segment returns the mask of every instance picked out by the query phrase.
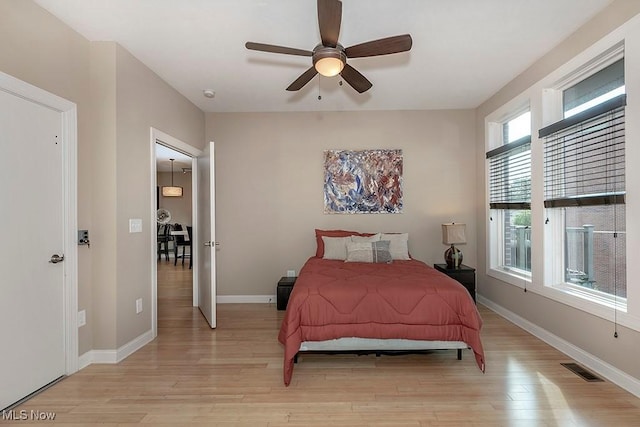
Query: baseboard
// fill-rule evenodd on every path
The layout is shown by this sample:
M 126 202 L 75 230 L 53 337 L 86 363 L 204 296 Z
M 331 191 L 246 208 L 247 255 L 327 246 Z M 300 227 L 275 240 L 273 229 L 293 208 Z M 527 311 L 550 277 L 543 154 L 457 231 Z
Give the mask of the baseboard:
M 478 294 L 478 302 L 493 311 L 507 320 L 523 329 L 548 344 L 615 384 L 638 397 L 640 397 L 640 380 L 622 371 L 606 362 L 561 338 L 538 326 L 488 299 Z
M 116 350 L 90 350 L 79 357 L 79 370 L 84 368 L 92 364 L 114 364 L 118 363 L 126 358 L 153 340 L 153 334 L 151 330 L 149 330 L 134 339 L 128 343 L 120 347 Z
M 152 330 L 148 330 L 148 331 L 142 334 L 128 343 L 124 345 L 117 349 L 116 359 L 116 363 L 120 362 L 144 346 L 149 343 L 154 339 Z
M 90 350 L 79 356 L 78 361 L 78 370 L 81 370 L 88 366 L 92 363 L 93 357 L 93 352 L 94 351 Z
M 79 357 L 79 370 L 80 370 L 92 364 L 113 364 L 117 363 L 117 350 L 90 350 Z
M 220 304 L 233 303 L 275 303 L 276 299 L 275 295 L 218 295 L 216 298 L 216 302 Z

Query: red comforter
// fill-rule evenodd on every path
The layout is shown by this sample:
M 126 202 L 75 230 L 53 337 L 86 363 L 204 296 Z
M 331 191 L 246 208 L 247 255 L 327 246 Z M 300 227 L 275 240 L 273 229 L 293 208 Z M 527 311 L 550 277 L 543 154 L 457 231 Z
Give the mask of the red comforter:
M 285 347 L 284 358 L 284 383 L 289 386 L 293 371 L 293 361 L 302 341 L 319 341 L 347 337 L 376 338 L 399 338 L 419 340 L 463 341 L 473 349 L 478 366 L 484 372 L 484 356 L 480 335 L 482 321 L 473 300 L 465 288 L 456 281 L 417 260 L 403 261 L 394 261 L 390 264 L 350 263 L 311 257 L 301 270 L 290 297 L 278 338 Z

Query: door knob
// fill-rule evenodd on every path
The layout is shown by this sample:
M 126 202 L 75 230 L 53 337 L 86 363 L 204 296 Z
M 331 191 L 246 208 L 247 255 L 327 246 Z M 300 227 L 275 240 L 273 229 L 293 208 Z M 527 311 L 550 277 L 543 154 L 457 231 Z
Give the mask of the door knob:
M 56 264 L 61 262 L 64 261 L 64 255 L 61 256 L 57 254 L 53 254 L 49 262 L 50 263 Z

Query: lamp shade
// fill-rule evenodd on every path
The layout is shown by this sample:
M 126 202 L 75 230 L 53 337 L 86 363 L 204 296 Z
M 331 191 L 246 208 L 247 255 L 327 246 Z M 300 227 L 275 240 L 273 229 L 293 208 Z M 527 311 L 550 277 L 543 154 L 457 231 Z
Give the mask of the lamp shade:
M 179 186 L 174 186 L 173 173 L 173 167 L 175 159 L 169 159 L 171 163 L 171 186 L 162 186 L 162 195 L 165 197 L 183 197 L 183 188 Z
M 328 47 L 320 47 L 314 50 L 313 61 L 314 66 L 317 72 L 326 77 L 330 77 L 338 75 L 344 68 L 346 61 L 346 56 L 344 52 L 341 48 L 333 47 Z
M 442 225 L 442 240 L 443 244 L 447 245 L 462 244 L 466 244 L 466 239 L 465 232 L 466 224 L 462 223 L 446 223 Z
M 183 188 L 178 186 L 163 186 L 162 189 L 162 195 L 165 197 L 182 197 L 183 195 Z

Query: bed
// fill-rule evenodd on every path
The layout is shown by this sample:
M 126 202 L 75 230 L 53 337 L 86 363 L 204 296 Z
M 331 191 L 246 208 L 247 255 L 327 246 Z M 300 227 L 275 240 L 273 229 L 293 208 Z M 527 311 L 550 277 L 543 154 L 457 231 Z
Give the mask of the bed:
M 301 351 L 369 351 L 451 349 L 471 348 L 479 368 L 484 372 L 484 355 L 480 335 L 482 320 L 468 291 L 456 281 L 408 255 L 405 235 L 373 235 L 340 230 L 327 231 L 315 230 L 318 242 L 316 255 L 308 259 L 299 274 L 289 300 L 278 338 L 284 346 L 284 384 L 289 385 L 293 374 L 294 360 Z M 391 244 L 393 259 L 388 262 L 349 259 L 349 247 L 366 247 L 370 240 L 373 247 L 380 241 L 389 247 L 389 240 L 405 240 L 400 246 Z M 342 254 L 342 242 L 346 248 Z

